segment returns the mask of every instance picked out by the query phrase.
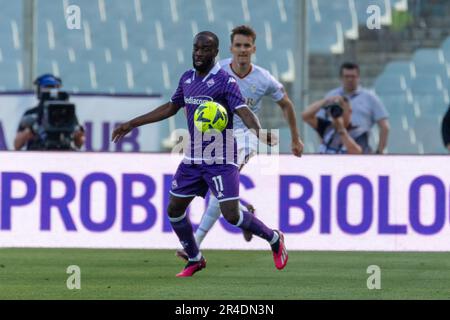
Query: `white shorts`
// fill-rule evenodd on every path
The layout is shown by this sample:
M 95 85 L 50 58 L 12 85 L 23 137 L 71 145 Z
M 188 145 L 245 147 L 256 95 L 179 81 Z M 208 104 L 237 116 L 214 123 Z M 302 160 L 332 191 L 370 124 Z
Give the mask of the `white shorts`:
M 247 163 L 250 158 L 257 154 L 258 150 L 258 145 L 259 141 L 257 137 L 251 131 L 247 130 L 238 129 L 234 131 L 234 135 L 236 140 L 237 146 L 237 153 L 238 151 L 237 157 L 238 165 L 241 166 L 246 163 Z

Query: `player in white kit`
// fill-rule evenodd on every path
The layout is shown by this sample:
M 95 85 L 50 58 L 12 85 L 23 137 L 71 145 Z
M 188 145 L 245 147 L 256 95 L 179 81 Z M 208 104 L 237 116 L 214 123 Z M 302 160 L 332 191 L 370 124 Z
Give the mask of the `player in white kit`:
M 251 27 L 242 25 L 233 29 L 231 35 L 231 43 L 230 50 L 232 54 L 232 58 L 223 60 L 219 62 L 222 68 L 236 78 L 241 92 L 249 108 L 257 115 L 261 108 L 261 99 L 265 96 L 269 96 L 281 107 L 284 116 L 289 126 L 291 134 L 291 149 L 293 154 L 299 158 L 302 154 L 304 145 L 299 136 L 294 108 L 293 104 L 286 93 L 282 84 L 278 81 L 265 69 L 255 65 L 251 61 L 252 56 L 256 51 L 255 41 L 256 39 L 256 33 Z M 257 153 L 258 139 L 254 134 L 250 132 L 239 117 L 234 117 L 234 132 L 237 144 L 238 156 L 238 163 L 241 169 L 248 161 L 253 156 Z M 195 240 L 199 246 L 206 235 L 221 215 L 218 199 L 211 195 L 207 208 L 195 233 Z M 250 205 L 246 207 L 241 204 L 239 210 L 254 213 L 254 208 Z M 188 258 L 183 250 L 177 250 L 177 256 L 183 259 Z M 244 232 L 244 237 L 247 241 L 251 240 L 252 233 Z

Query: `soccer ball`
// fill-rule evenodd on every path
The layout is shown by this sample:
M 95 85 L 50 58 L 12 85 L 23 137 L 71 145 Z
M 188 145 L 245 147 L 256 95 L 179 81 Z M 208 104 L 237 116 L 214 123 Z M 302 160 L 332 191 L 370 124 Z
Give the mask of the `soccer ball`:
M 209 132 L 209 130 L 216 130 L 222 132 L 226 128 L 228 121 L 228 117 L 226 109 L 220 104 L 212 101 L 208 101 L 201 104 L 196 110 L 194 114 L 194 122 L 195 126 L 200 132 L 205 133 Z

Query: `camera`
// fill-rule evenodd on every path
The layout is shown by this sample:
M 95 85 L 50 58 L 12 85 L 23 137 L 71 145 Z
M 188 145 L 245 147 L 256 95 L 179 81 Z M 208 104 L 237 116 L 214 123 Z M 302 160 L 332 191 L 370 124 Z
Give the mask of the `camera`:
M 40 96 L 42 107 L 42 112 L 40 124 L 38 131 L 40 137 L 43 145 L 42 148 L 45 150 L 72 150 L 73 133 L 74 133 L 78 125 L 75 110 L 75 105 L 67 100 L 70 98 L 66 92 L 58 91 L 53 92 L 43 92 Z
M 341 106 L 339 104 L 335 103 L 335 104 L 328 105 L 323 108 L 331 115 L 331 117 L 335 119 L 341 117 L 343 114 L 343 110 Z

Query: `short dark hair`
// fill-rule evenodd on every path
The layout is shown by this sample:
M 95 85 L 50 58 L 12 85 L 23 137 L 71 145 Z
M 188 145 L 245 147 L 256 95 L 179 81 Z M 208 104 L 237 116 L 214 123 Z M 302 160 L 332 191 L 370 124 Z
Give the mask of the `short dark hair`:
M 253 41 L 254 44 L 256 40 L 256 33 L 254 30 L 254 29 L 247 25 L 241 25 L 232 29 L 230 37 L 231 43 L 233 42 L 234 36 L 239 34 L 242 35 L 251 37 Z
M 214 43 L 217 49 L 218 47 L 219 49 L 219 39 L 216 34 L 210 31 L 201 31 L 203 32 L 199 32 L 195 37 L 196 38 L 199 36 L 207 36 L 212 38 Z
M 345 62 L 341 65 L 339 75 L 342 76 L 343 72 L 344 69 L 357 70 L 359 75 L 360 69 L 358 64 L 351 62 Z

